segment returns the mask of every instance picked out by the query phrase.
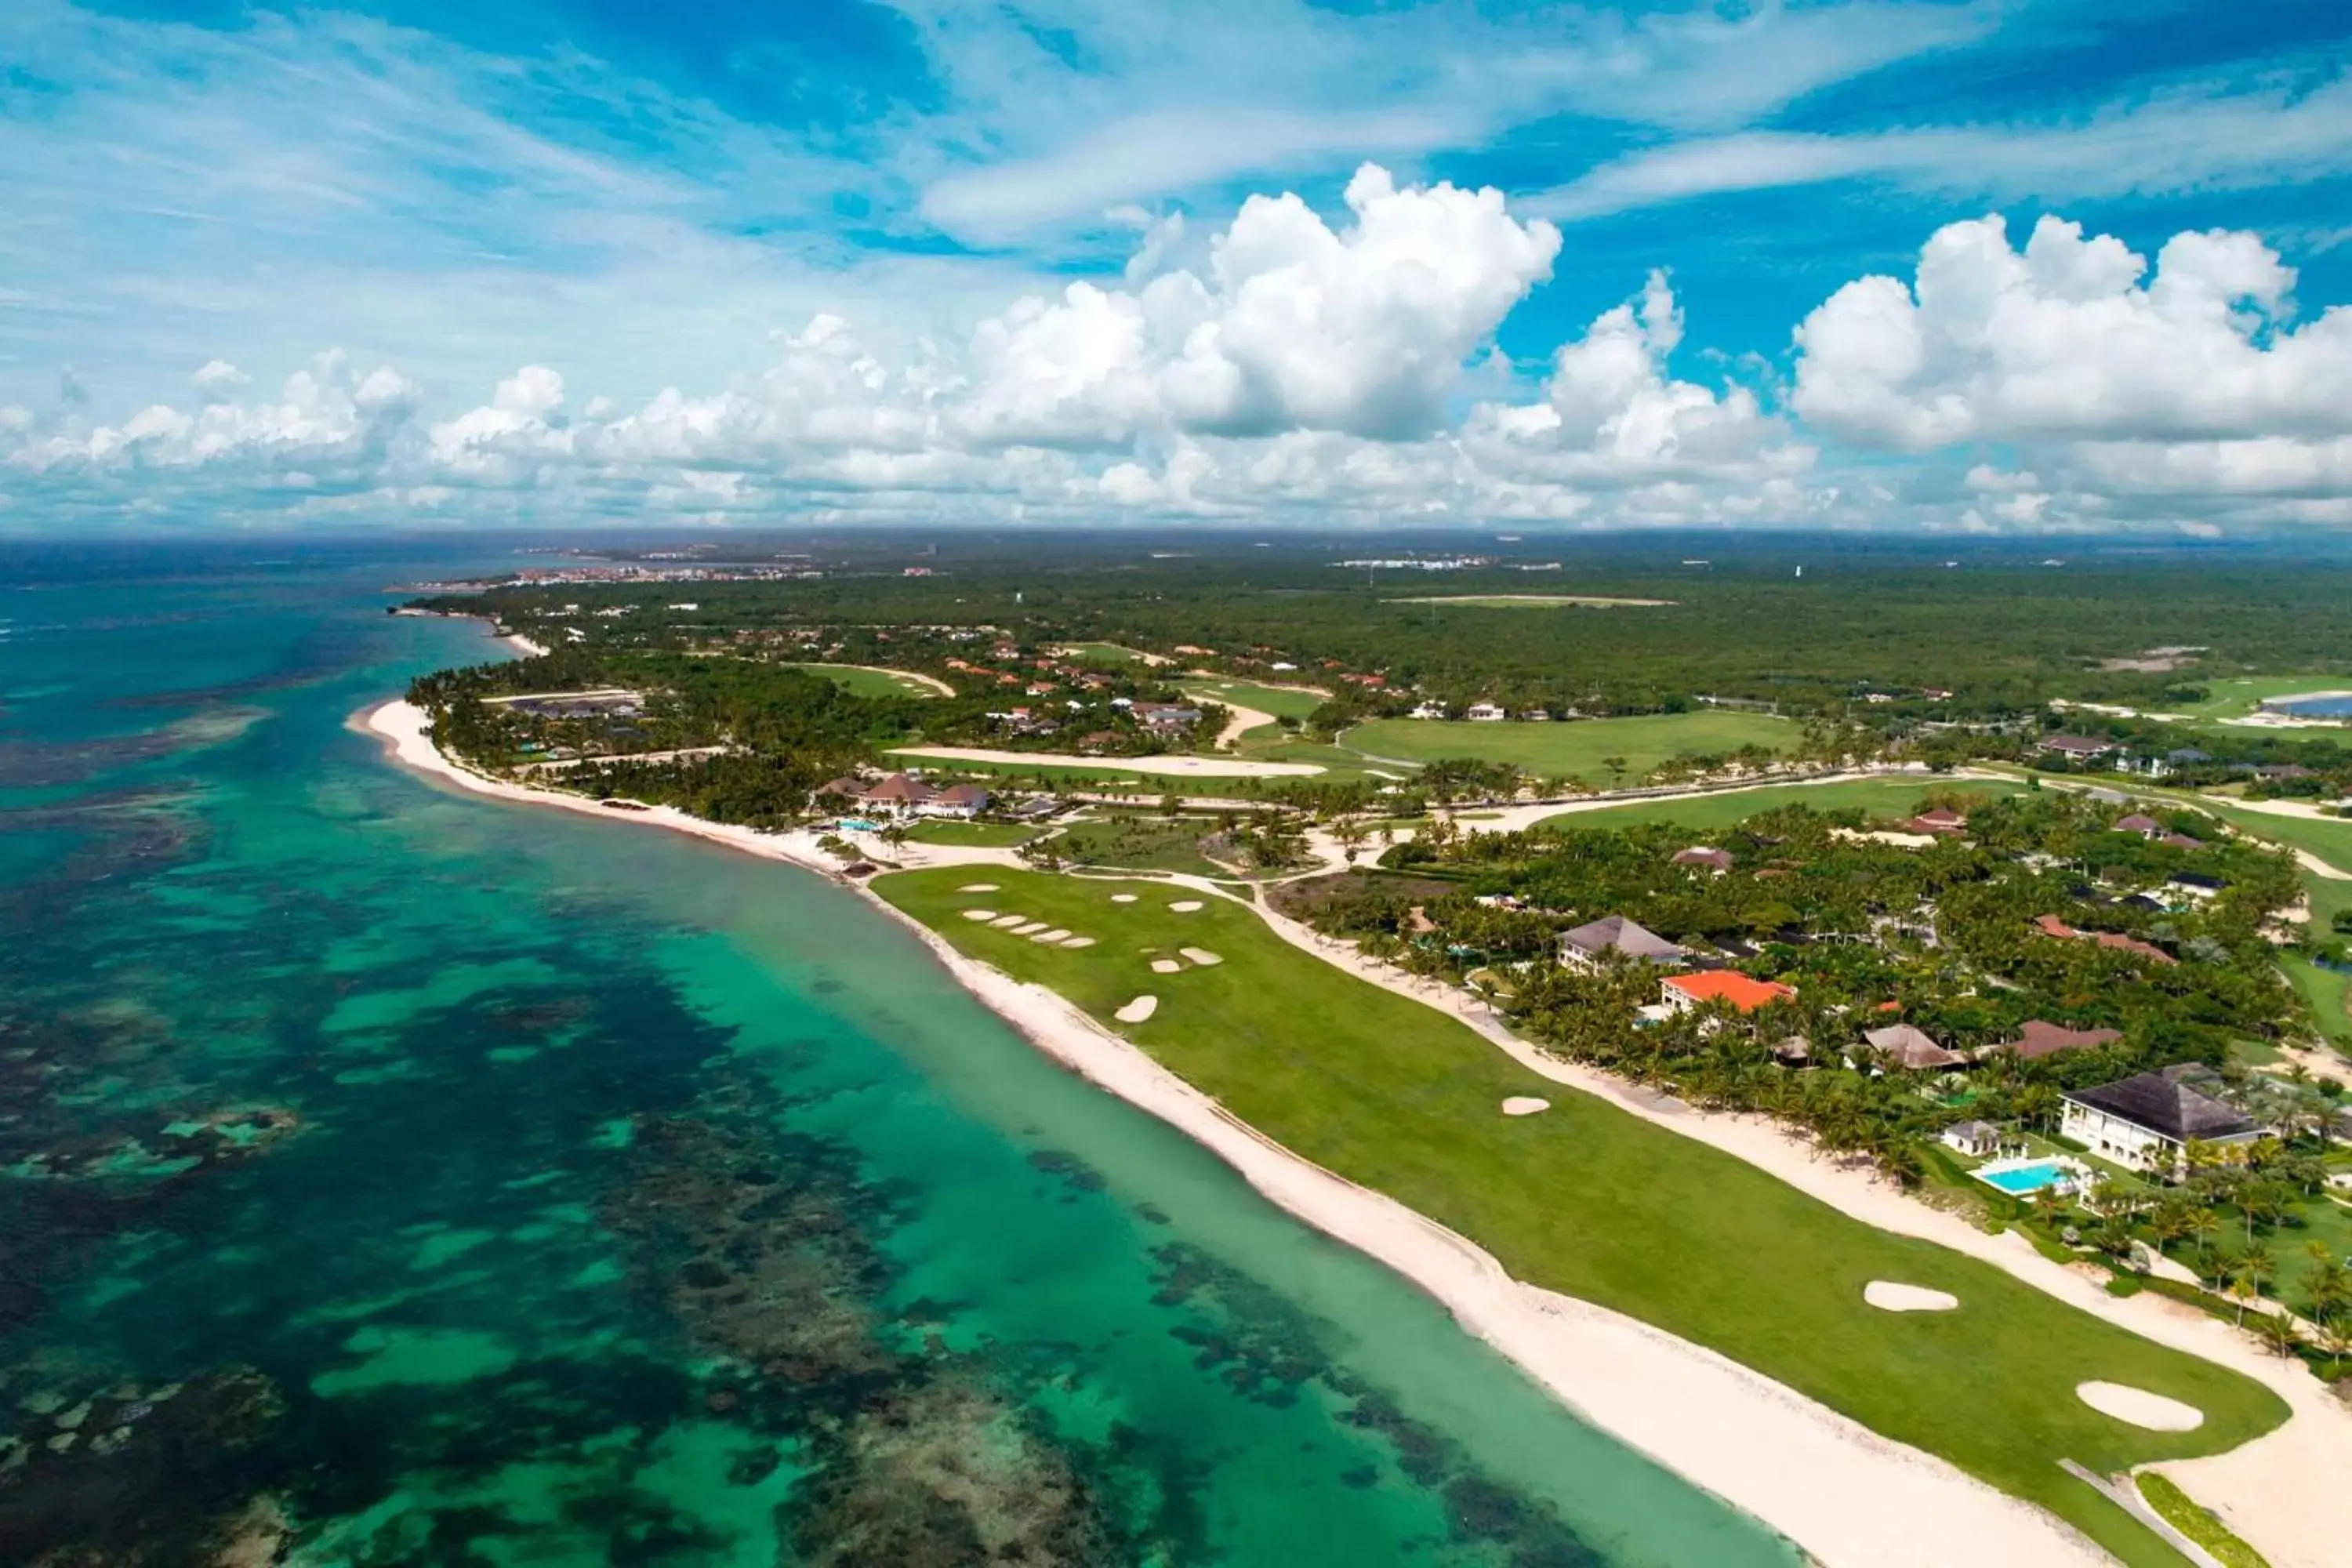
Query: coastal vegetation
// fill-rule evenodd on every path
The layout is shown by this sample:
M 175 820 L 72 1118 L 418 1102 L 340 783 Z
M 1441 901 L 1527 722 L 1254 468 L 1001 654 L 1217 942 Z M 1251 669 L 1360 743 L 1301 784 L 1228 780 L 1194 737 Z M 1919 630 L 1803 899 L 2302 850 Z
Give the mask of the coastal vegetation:
M 1045 946 L 966 917 L 968 872 L 945 869 L 886 875 L 874 889 L 972 956 L 1061 993 L 1287 1149 L 1390 1195 L 1480 1243 L 1519 1279 L 1609 1306 L 1720 1352 L 1860 1421 L 2057 1512 L 2129 1563 L 2164 1563 L 2169 1551 L 2122 1511 L 2056 1467 L 2066 1457 L 2102 1471 L 2234 1447 L 2283 1419 L 2284 1407 L 2258 1384 L 2106 1325 L 1978 1261 L 1850 1219 L 1753 1167 L 1525 1070 L 1459 1022 L 1352 977 L 1282 942 L 1248 908 L 1218 899 L 1180 914 L 1164 885 L 997 872 L 989 904 L 1098 940 L 1084 950 Z M 2143 1432 L 2096 1415 L 2074 1395 L 2075 1383 L 2107 1378 L 2194 1404 L 2207 1419 L 2191 1434 Z M 1948 1313 L 1887 1314 L 1864 1303 L 1863 1286 L 1879 1278 L 1952 1291 L 1963 1307 Z M 1513 1096 L 1542 1096 L 1553 1108 L 1536 1117 L 1503 1118 L 1497 1107 Z M 1114 1016 L 1139 994 L 1159 997 L 1149 1022 L 1120 1026 Z M 1221 963 L 1155 973 L 1186 947 L 1213 952 Z

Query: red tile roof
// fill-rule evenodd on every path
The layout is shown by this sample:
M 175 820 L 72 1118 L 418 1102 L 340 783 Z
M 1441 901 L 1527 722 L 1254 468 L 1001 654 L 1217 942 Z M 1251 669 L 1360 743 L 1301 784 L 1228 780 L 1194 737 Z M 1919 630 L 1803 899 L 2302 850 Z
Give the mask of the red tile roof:
M 1794 998 L 1794 989 L 1778 983 L 1759 981 L 1732 970 L 1717 970 L 1670 976 L 1664 983 L 1664 987 L 1679 993 L 1696 1002 L 1726 1001 L 1741 1012 L 1752 1011 L 1775 1001 Z

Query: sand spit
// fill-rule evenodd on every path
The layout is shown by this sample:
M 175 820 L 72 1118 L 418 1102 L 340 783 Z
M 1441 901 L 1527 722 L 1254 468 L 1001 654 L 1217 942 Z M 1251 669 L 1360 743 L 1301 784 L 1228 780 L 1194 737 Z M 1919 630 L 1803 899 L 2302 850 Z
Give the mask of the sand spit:
M 1726 1358 L 1603 1308 L 1516 1283 L 1482 1248 L 1388 1198 L 1339 1178 L 1276 1145 L 1058 995 L 964 957 L 944 940 L 859 887 L 874 905 L 921 940 L 962 985 L 1057 1061 L 1202 1142 L 1289 1213 L 1405 1275 L 1445 1304 L 1461 1324 L 1507 1354 L 1585 1418 L 1789 1536 L 1826 1568 L 1937 1568 L 1957 1562 L 2011 1561 L 2061 1568 L 2105 1563 L 2105 1555 L 2054 1518 L 1977 1481 L 1943 1461 L 1890 1440 Z M 2223 1456 L 2163 1467 L 2279 1564 L 2326 1564 L 2340 1543 L 2340 1521 L 2325 1503 L 2305 1508 L 2302 1500 L 2330 1497 L 2344 1450 L 2324 1391 L 2305 1374 L 2288 1396 L 2299 1414 L 2279 1433 Z M 615 814 L 585 798 L 523 788 L 462 770 L 435 751 L 419 709 L 393 701 L 353 723 L 385 739 L 402 763 L 478 794 L 669 828 L 837 877 L 839 865 L 805 833 L 770 835 L 702 821 L 665 808 Z M 2196 1350 L 2227 1364 L 2256 1362 L 2255 1352 L 2191 1311 L 2213 1336 Z M 1922 1517 L 1940 1521 L 1930 1540 L 1916 1527 Z

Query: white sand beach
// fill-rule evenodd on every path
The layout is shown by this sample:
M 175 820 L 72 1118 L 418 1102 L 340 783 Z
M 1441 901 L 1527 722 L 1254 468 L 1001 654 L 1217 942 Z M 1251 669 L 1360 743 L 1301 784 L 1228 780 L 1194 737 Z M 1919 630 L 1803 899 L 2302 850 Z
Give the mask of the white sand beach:
M 2105 1555 L 2056 1519 L 1715 1353 L 1610 1310 L 1515 1282 L 1482 1248 L 1382 1195 L 1353 1184 L 1275 1145 L 1059 995 L 976 963 L 854 881 L 849 883 L 923 942 L 963 986 L 1057 1061 L 1195 1138 L 1294 1215 L 1403 1273 L 1587 1419 L 1789 1536 L 1826 1568 L 1946 1568 L 1999 1560 L 2059 1567 L 2105 1563 Z M 2352 1417 L 2307 1374 L 2263 1359 L 2249 1341 L 2191 1310 L 2148 1295 L 2117 1301 L 2083 1275 L 2045 1262 L 2016 1238 L 1992 1238 L 1848 1170 L 1824 1164 L 1769 1122 L 1644 1107 L 1622 1084 L 1521 1048 L 1534 1070 L 1734 1152 L 1882 1227 L 1951 1244 L 2127 1327 L 2255 1375 L 2284 1394 L 2298 1414 L 2282 1430 L 2231 1454 L 2163 1468 L 2284 1568 L 2322 1568 L 2340 1542 L 2330 1482 L 2352 1440 Z M 768 835 L 702 821 L 666 808 L 615 813 L 587 799 L 521 787 L 460 769 L 436 752 L 419 709 L 393 701 L 353 721 L 387 742 L 401 763 L 478 794 L 670 828 L 831 875 L 839 868 L 807 833 Z M 1455 1013 L 1463 1008 L 1271 913 L 1268 923 L 1287 939 L 1385 986 Z

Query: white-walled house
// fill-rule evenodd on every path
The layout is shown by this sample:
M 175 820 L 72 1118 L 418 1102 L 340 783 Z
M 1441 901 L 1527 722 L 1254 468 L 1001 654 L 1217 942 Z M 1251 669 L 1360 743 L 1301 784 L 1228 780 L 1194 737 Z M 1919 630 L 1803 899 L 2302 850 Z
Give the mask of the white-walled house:
M 1466 710 L 1465 717 L 1472 722 L 1496 722 L 1505 721 L 1507 717 L 1506 710 L 1496 703 L 1483 700 L 1473 704 Z
M 2260 1139 L 2264 1130 L 2234 1108 L 2195 1086 L 2212 1075 L 2196 1063 L 2184 1065 L 2063 1094 L 2062 1134 L 2103 1157 L 2135 1169 L 2168 1175 L 2178 1170 L 2186 1144 L 2194 1141 L 2235 1151 Z

